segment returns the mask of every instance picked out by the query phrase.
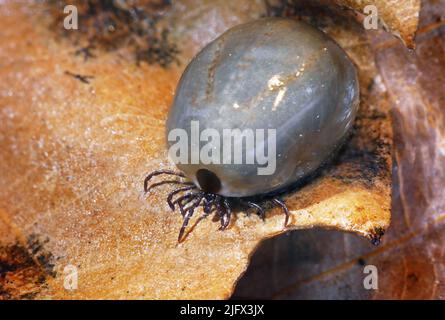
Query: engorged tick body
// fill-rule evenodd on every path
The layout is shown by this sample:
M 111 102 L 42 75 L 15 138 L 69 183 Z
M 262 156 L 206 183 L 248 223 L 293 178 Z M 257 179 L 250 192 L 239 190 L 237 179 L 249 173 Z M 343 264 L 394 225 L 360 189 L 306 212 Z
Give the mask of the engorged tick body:
M 215 208 L 221 219 L 222 229 L 228 225 L 230 218 L 230 201 L 235 198 L 263 213 L 262 208 L 256 203 L 251 201 L 252 197 L 278 192 L 313 172 L 324 163 L 341 144 L 352 126 L 358 106 L 358 82 L 354 66 L 343 50 L 329 37 L 320 31 L 300 21 L 278 18 L 266 18 L 234 27 L 206 46 L 188 65 L 178 85 L 174 101 L 167 119 L 167 136 L 175 129 L 183 129 L 191 137 L 193 122 L 198 122 L 200 130 L 211 129 L 221 132 L 225 129 L 238 129 L 242 131 L 275 130 L 275 136 L 270 136 L 261 144 L 249 144 L 243 139 L 233 140 L 233 150 L 221 156 L 221 162 L 191 161 L 191 154 L 187 155 L 188 162 L 175 164 L 181 171 L 180 175 L 188 178 L 191 182 L 172 193 L 168 200 L 173 210 L 177 203 L 184 217 L 184 223 L 180 233 L 180 239 L 194 210 L 202 204 L 206 216 Z M 259 147 L 272 151 L 270 142 L 274 143 L 275 156 L 272 169 L 264 174 L 258 174 L 258 168 L 264 168 L 264 163 L 229 163 L 225 158 L 234 159 L 236 150 L 242 150 L 243 155 L 255 154 Z M 223 143 L 214 139 L 199 142 L 199 148 L 207 144 L 208 150 L 221 148 Z M 281 206 L 288 216 L 286 205 L 279 199 L 275 198 L 271 200 Z M 173 203 L 173 196 L 183 193 L 188 191 Z M 144 188 L 149 189 L 147 184 L 153 174 L 147 177 Z M 169 148 L 178 141 L 168 141 Z M 191 147 L 186 150 L 191 153 Z

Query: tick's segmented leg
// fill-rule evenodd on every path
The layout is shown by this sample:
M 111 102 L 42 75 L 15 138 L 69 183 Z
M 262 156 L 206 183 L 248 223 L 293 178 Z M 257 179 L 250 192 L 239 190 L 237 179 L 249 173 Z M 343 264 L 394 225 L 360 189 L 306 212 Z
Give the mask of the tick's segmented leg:
M 220 226 L 219 230 L 224 230 L 228 225 L 230 221 L 230 215 L 229 217 L 230 212 L 228 212 L 226 206 L 225 199 L 220 196 L 216 195 L 215 198 L 215 203 L 217 211 L 217 213 L 220 218 L 220 222 L 221 226 Z
M 196 194 L 195 192 L 195 197 L 188 203 L 190 203 L 188 207 L 187 206 L 186 208 L 184 204 L 184 209 L 186 211 L 192 209 L 194 210 L 195 209 L 199 206 L 201 202 L 204 197 L 204 194 L 201 192 L 197 192 Z M 194 203 L 192 203 L 193 199 L 194 201 L 195 199 L 199 199 Z
M 196 198 L 197 193 L 193 192 L 190 192 L 180 197 L 176 200 L 172 202 L 174 206 L 177 203 L 180 210 L 182 216 L 184 216 L 186 212 L 185 207 L 185 206 Z
M 209 214 L 210 210 L 212 206 L 212 202 L 209 199 L 205 198 L 203 202 L 203 208 L 204 214 Z
M 182 237 L 191 217 L 192 217 L 195 210 L 200 204 L 204 196 L 201 192 L 200 194 L 197 195 L 197 201 L 187 209 L 186 213 L 184 216 L 183 224 L 182 224 L 178 237 L 178 242 L 181 242 Z
M 147 190 L 148 184 L 149 181 L 155 176 L 163 174 L 170 175 L 172 175 L 184 178 L 186 176 L 181 172 L 176 172 L 172 170 L 156 170 L 147 175 L 147 176 L 144 181 L 144 190 Z
M 172 170 L 165 169 L 163 170 L 156 170 L 150 173 L 146 178 L 146 179 L 150 180 L 152 177 L 163 174 L 169 175 L 173 175 L 181 177 L 185 177 L 185 174 L 181 172 L 174 171 Z
M 195 185 L 191 182 L 187 182 L 178 180 L 164 180 L 153 184 L 147 187 L 148 186 L 144 186 L 144 189 L 146 193 L 152 189 L 161 185 L 168 184 L 178 184 L 190 186 L 194 186 Z
M 233 204 L 230 199 L 213 193 L 207 193 L 199 189 L 194 183 L 180 180 L 166 180 L 153 183 L 149 187 L 148 182 L 155 176 L 163 174 L 168 175 L 173 175 L 182 178 L 186 177 L 183 173 L 170 170 L 158 170 L 149 174 L 144 181 L 144 190 L 147 192 L 158 186 L 166 184 L 178 184 L 183 185 L 170 192 L 167 197 L 167 203 L 173 212 L 177 204 L 183 217 L 183 221 L 178 238 L 178 242 L 181 242 L 189 222 L 198 206 L 203 206 L 203 214 L 199 217 L 199 221 L 205 218 L 215 210 L 220 220 L 220 230 L 224 230 L 229 226 L 231 218 Z M 270 201 L 276 205 L 281 207 L 285 215 L 285 226 L 287 225 L 290 217 L 289 211 L 284 201 L 279 198 L 274 198 L 270 200 L 264 200 L 259 203 L 251 199 L 237 200 L 242 204 L 252 208 L 256 209 L 261 218 L 265 221 L 265 209 L 260 205 L 265 201 Z M 186 193 L 179 196 L 181 192 Z M 174 199 L 177 194 L 178 198 Z
M 223 225 L 223 217 L 224 213 L 221 206 L 220 198 L 219 196 L 215 196 L 215 201 L 214 199 L 216 210 L 216 212 L 220 219 L 221 225 Z M 221 231 L 221 226 L 220 229 Z
M 172 211 L 176 210 L 175 209 L 175 206 L 172 201 L 175 195 L 184 191 L 192 190 L 198 188 L 194 185 L 190 186 L 188 186 L 180 188 L 177 189 L 169 193 L 169 194 L 167 198 L 167 202 Z
M 203 204 L 204 209 L 204 213 L 207 215 L 211 213 L 212 211 L 213 206 L 215 206 L 215 195 L 213 194 L 208 194 L 206 195 L 205 196 L 205 201 L 206 199 L 204 206 Z
M 182 237 L 184 233 L 185 229 L 188 224 L 189 220 L 193 214 L 193 210 L 188 210 L 184 216 L 183 223 L 180 229 L 180 231 L 178 237 L 178 242 L 181 242 Z
M 287 226 L 290 215 L 289 211 L 284 201 L 278 198 L 274 198 L 272 201 L 283 209 L 283 213 L 284 211 L 286 218 L 285 216 L 285 221 L 284 226 Z
M 201 220 L 207 217 L 212 212 L 212 208 L 214 204 L 213 199 L 209 199 L 205 197 L 203 203 L 203 209 L 204 213 L 203 214 L 200 218 L 200 220 Z
M 231 210 L 230 205 L 227 199 L 228 198 L 224 198 L 223 197 L 222 202 L 224 206 L 224 214 L 221 219 L 221 228 L 219 229 L 223 230 L 226 229 L 229 224 L 230 224 L 231 214 Z
M 244 201 L 241 203 L 243 203 L 250 207 L 251 208 L 255 208 L 263 221 L 265 220 L 265 211 L 261 206 L 254 202 L 250 201 Z

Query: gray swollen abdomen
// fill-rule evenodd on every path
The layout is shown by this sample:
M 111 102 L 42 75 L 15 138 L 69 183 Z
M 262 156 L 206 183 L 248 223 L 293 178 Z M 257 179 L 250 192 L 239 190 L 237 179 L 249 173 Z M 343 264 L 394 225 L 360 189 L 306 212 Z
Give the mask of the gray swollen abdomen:
M 203 190 L 231 197 L 242 197 L 270 193 L 293 183 L 317 169 L 340 145 L 352 125 L 358 106 L 359 95 L 357 75 L 354 66 L 344 51 L 330 38 L 322 32 L 302 22 L 278 18 L 267 18 L 234 27 L 206 46 L 188 65 L 177 87 L 174 102 L 167 120 L 167 137 L 170 157 L 183 172 Z

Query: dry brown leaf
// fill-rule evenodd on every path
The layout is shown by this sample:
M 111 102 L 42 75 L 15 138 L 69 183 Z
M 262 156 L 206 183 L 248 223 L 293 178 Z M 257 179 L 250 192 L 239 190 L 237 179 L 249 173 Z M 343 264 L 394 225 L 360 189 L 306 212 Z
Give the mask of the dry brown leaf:
M 378 10 L 379 19 L 388 30 L 396 36 L 402 39 L 403 42 L 410 48 L 414 48 L 415 45 L 414 40 L 418 25 L 419 15 L 421 3 L 421 0 L 343 0 L 334 0 L 339 4 L 349 7 L 360 13 L 364 14 L 364 8 L 368 5 L 374 5 Z
M 348 8 L 353 10 L 357 14 L 357 18 L 362 24 L 366 18 L 371 13 L 375 13 L 375 11 L 369 12 L 367 6 L 374 6 L 377 11 L 378 20 L 383 28 L 402 40 L 408 48 L 415 48 L 415 35 L 417 30 L 421 5 L 421 0 L 334 0 L 267 0 L 269 14 L 276 15 L 289 15 L 300 14 L 310 8 L 321 10 L 325 7 L 335 8 L 339 6 L 343 8 Z
M 387 229 L 390 219 L 391 159 L 392 135 L 386 89 L 373 62 L 372 52 L 361 27 L 347 20 L 340 24 L 334 24 L 329 17 L 323 17 L 326 29 L 348 52 L 358 67 L 361 87 L 361 105 L 353 136 L 335 163 L 325 168 L 322 174 L 286 199 L 292 215 L 287 229 L 283 229 L 283 217 L 279 210 L 270 211 L 265 224 L 256 216 L 247 217 L 239 212 L 227 231 L 219 232 L 217 223 L 207 219 L 199 223 L 181 244 L 177 244 L 177 234 L 182 221 L 180 215 L 170 212 L 164 200 L 169 188 L 160 189 L 147 197 L 143 194 L 142 182 L 145 175 L 152 170 L 169 167 L 164 146 L 164 120 L 183 66 L 165 69 L 157 65 L 142 64 L 138 68 L 123 50 L 116 52 L 97 52 L 97 58 L 86 61 L 73 55 L 76 48 L 67 40 L 56 36 L 48 27 L 50 17 L 43 14 L 43 4 L 30 7 L 12 2 L 0 6 L 0 109 L 0 189 L 0 267 L 0 296 L 7 298 L 228 298 L 232 292 L 235 282 L 247 267 L 249 257 L 260 241 L 288 230 L 319 226 L 354 232 L 376 240 Z M 215 35 L 234 24 L 260 16 L 240 4 L 240 12 L 231 12 L 230 20 L 212 7 L 200 12 L 201 19 L 183 18 L 167 14 L 164 23 L 173 25 L 172 32 L 177 38 L 184 61 L 202 46 L 189 40 L 192 35 L 199 40 L 201 32 Z M 73 291 L 64 289 L 64 267 L 74 265 L 79 271 L 79 288 Z M 89 84 L 82 82 L 72 74 L 93 76 Z M 186 29 L 180 27 L 185 20 L 190 22 Z

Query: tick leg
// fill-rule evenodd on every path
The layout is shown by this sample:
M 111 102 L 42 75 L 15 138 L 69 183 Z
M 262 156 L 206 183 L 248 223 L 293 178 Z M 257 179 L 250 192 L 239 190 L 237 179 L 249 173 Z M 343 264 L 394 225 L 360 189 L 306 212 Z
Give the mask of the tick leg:
M 190 219 L 193 214 L 193 210 L 188 210 L 184 216 L 183 224 L 182 224 L 178 237 L 178 242 L 181 242 L 182 237 Z
M 230 222 L 231 216 L 231 210 L 230 205 L 227 199 L 225 197 L 222 201 L 222 202 L 224 206 L 224 213 L 222 217 L 221 218 L 221 225 L 220 230 L 222 230 L 226 229 Z
M 185 175 L 181 172 L 176 172 L 172 170 L 157 170 L 152 172 L 148 175 L 147 176 L 144 181 L 144 190 L 147 190 L 148 183 L 151 179 L 152 177 L 163 174 L 169 175 L 173 175 L 181 177 L 185 177 Z
M 274 198 L 272 201 L 283 209 L 283 213 L 284 211 L 286 218 L 285 216 L 285 221 L 284 226 L 286 227 L 290 216 L 289 211 L 286 205 L 283 200 L 282 200 L 278 198 Z
M 164 180 L 153 184 L 149 186 L 144 185 L 144 189 L 146 193 L 151 190 L 151 189 L 164 184 L 178 184 L 190 186 L 194 186 L 194 183 L 177 180 Z
M 207 194 L 206 196 L 204 193 L 203 198 L 203 213 L 198 219 L 197 224 L 202 220 L 209 216 L 212 211 L 212 208 L 214 204 L 214 198 L 209 198 Z
M 212 194 L 207 194 L 203 193 L 204 196 L 203 201 L 202 208 L 203 206 L 203 213 L 199 219 L 200 222 L 202 220 L 209 216 L 213 210 L 213 206 L 215 205 L 215 196 Z
M 185 212 L 184 207 L 194 199 L 195 199 L 197 195 L 198 194 L 194 192 L 190 192 L 180 197 L 171 203 L 174 204 L 172 205 L 178 204 L 182 216 L 186 215 L 185 214 Z M 185 203 L 182 202 L 185 201 Z
M 182 237 L 191 217 L 192 217 L 195 210 L 199 205 L 204 197 L 203 194 L 200 194 L 196 197 L 198 197 L 198 200 L 189 208 L 187 210 L 184 216 L 183 224 L 182 224 L 178 237 L 178 242 L 181 242 Z
M 194 186 L 188 186 L 179 188 L 169 193 L 169 194 L 167 198 L 167 202 L 172 211 L 176 210 L 175 209 L 175 205 L 172 202 L 174 196 L 179 193 L 184 191 L 191 190 L 196 188 L 196 186 L 192 185 Z
M 205 197 L 205 202 L 203 205 L 204 214 L 203 217 L 204 218 L 209 215 L 212 211 L 212 208 L 215 204 L 215 198 L 213 195 L 209 195 L 211 196 Z
M 194 203 L 193 203 L 186 208 L 183 209 L 185 210 L 190 210 L 190 209 L 194 210 L 199 206 L 201 202 L 204 197 L 204 194 L 201 192 L 197 192 L 199 193 L 195 193 L 195 198 L 194 196 L 193 200 L 196 199 L 198 200 Z M 191 202 L 190 200 L 189 204 Z
M 266 216 L 265 215 L 265 210 L 259 205 L 251 201 L 242 201 L 251 208 L 253 208 L 257 209 L 258 213 L 263 221 L 264 221 Z
M 214 201 L 215 203 L 216 211 L 220 219 L 221 223 L 220 231 L 223 224 L 223 218 L 224 214 L 223 210 L 221 206 L 220 197 L 218 196 L 216 196 Z

